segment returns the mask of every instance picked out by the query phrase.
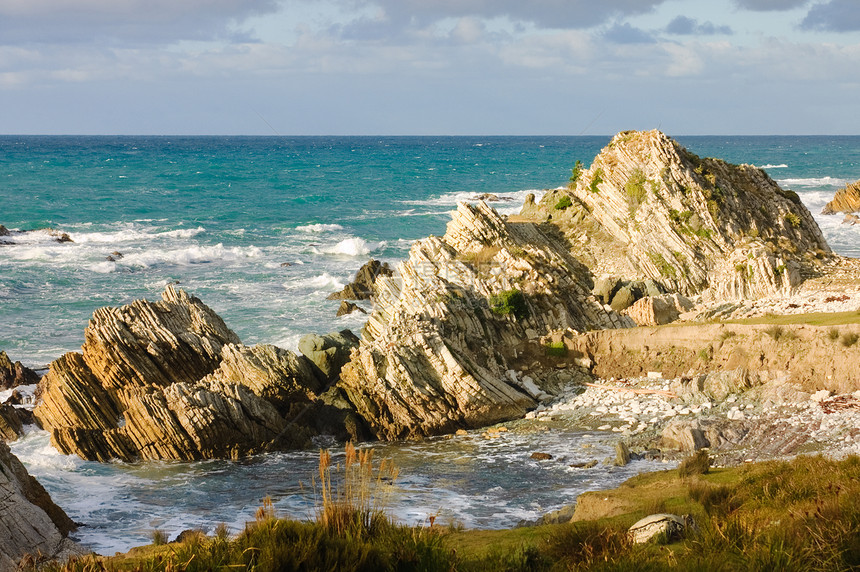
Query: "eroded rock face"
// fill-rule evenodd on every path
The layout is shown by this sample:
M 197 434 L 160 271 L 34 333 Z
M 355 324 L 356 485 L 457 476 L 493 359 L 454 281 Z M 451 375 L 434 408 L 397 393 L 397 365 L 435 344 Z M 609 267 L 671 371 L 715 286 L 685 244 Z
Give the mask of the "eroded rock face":
M 393 272 L 387 263 L 383 263 L 375 259 L 371 259 L 358 270 L 354 278 L 352 283 L 348 284 L 342 291 L 329 295 L 326 299 L 333 300 L 369 300 L 373 297 L 374 289 L 374 284 L 378 276 L 391 276 Z
M 822 214 L 851 213 L 860 212 L 860 181 L 849 184 L 845 187 L 837 191 L 833 199 L 825 205 Z
M 763 170 L 749 165 L 732 165 L 717 159 L 699 158 L 657 130 L 618 133 L 571 188 L 547 192 L 539 206 L 523 210 L 523 215 L 553 220 L 563 231 L 572 245 L 571 252 L 596 273 L 635 279 L 653 279 L 669 289 L 687 295 L 703 294 L 706 299 L 739 299 L 788 294 L 802 282 L 802 272 L 814 268 L 831 253 L 817 224 L 794 192 L 782 190 Z
M 409 438 L 455 431 L 460 428 L 478 427 L 518 417 L 537 405 L 535 399 L 506 373 L 543 348 L 536 342 L 540 336 L 556 330 L 633 326 L 632 320 L 606 309 L 590 295 L 592 284 L 590 272 L 569 254 L 567 246 L 551 225 L 541 226 L 531 223 L 508 222 L 483 202 L 474 207 L 461 202 L 443 238 L 430 237 L 414 243 L 408 260 L 399 265 L 399 276 L 376 279 L 375 309 L 364 329 L 361 344 L 342 371 L 339 385 L 378 437 L 386 439 Z
M 19 362 L 12 362 L 4 351 L 0 351 L 0 390 L 7 389 L 23 385 L 35 384 L 39 382 L 39 376 L 32 370 L 24 366 Z
M 75 529 L 75 525 L 71 520 L 59 507 L 54 504 L 45 490 L 27 471 L 5 443 L 0 442 L 0 570 L 15 570 L 18 561 L 26 554 L 40 553 L 46 558 L 62 558 L 69 555 L 83 552 L 67 536 L 69 532 Z
M 120 308 L 103 308 L 95 312 L 87 328 L 82 353 L 70 353 L 53 362 L 40 387 L 42 400 L 35 410 L 36 417 L 51 434 L 52 444 L 64 454 L 74 453 L 87 460 L 186 459 L 236 457 L 269 448 L 303 447 L 317 430 L 294 421 L 308 409 L 316 409 L 312 418 L 318 423 L 325 405 L 316 401 L 321 386 L 308 359 L 270 345 L 244 346 L 222 320 L 198 299 L 168 285 L 159 302 L 137 301 Z

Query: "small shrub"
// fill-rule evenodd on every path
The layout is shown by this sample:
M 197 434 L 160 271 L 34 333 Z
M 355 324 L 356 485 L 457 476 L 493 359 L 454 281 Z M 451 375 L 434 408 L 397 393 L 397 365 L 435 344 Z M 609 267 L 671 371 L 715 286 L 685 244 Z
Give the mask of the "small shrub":
M 554 208 L 556 210 L 563 210 L 573 205 L 571 199 L 568 195 L 563 195 L 555 205 Z
M 152 544 L 156 546 L 167 544 L 169 540 L 166 532 L 158 529 L 152 530 L 151 536 Z
M 521 319 L 528 315 L 528 310 L 523 293 L 517 289 L 511 289 L 492 296 L 489 301 L 491 310 L 495 313 L 501 315 L 506 315 L 513 314 L 516 318 Z
M 772 325 L 765 329 L 765 333 L 771 337 L 775 341 L 779 341 L 783 336 L 785 332 L 784 327 L 777 325 Z
M 721 341 L 725 341 L 737 335 L 737 333 L 731 330 L 724 330 L 719 336 Z
M 682 478 L 698 475 L 708 474 L 710 465 L 710 461 L 708 451 L 704 449 L 700 449 L 696 453 L 682 461 L 679 467 L 679 476 Z
M 847 333 L 842 336 L 840 341 L 842 345 L 847 348 L 852 346 L 856 344 L 860 340 L 860 336 L 856 333 Z
M 785 215 L 785 219 L 790 223 L 793 228 L 800 228 L 802 220 L 798 215 L 792 212 L 790 212 Z
M 662 276 L 673 278 L 677 278 L 677 272 L 675 268 L 665 260 L 662 254 L 658 253 L 649 253 L 649 257 Z
M 602 176 L 603 172 L 601 168 L 597 168 L 594 172 L 589 188 L 590 192 L 595 193 L 600 193 L 598 186 L 603 182 Z
M 712 352 L 710 347 L 699 350 L 698 355 L 699 359 L 705 363 L 709 363 L 712 358 Z
M 624 190 L 627 196 L 628 204 L 631 214 L 631 216 L 647 197 L 647 191 L 645 187 L 646 178 L 642 170 L 636 169 L 625 184 Z
M 835 342 L 839 340 L 840 334 L 838 329 L 834 327 L 829 330 L 827 335 L 830 341 Z
M 570 178 L 570 184 L 574 186 L 581 176 L 583 170 L 583 166 L 581 161 L 577 159 L 572 170 L 572 175 Z

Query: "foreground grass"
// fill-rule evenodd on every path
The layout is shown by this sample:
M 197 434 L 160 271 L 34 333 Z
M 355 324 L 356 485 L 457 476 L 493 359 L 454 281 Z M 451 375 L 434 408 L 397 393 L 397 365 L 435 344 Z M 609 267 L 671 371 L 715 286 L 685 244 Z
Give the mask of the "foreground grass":
M 316 522 L 300 522 L 278 519 L 265 507 L 237 538 L 193 536 L 179 543 L 141 548 L 115 558 L 88 557 L 53 569 L 70 571 L 121 570 L 164 571 L 227 570 L 381 570 L 473 571 L 498 570 L 522 571 L 587 570 L 625 571 L 638 570 L 786 570 L 821 571 L 860 570 L 860 457 L 836 462 L 820 457 L 802 457 L 790 462 L 765 462 L 735 468 L 687 471 L 685 478 L 676 471 L 645 474 L 626 481 L 620 488 L 582 495 L 575 519 L 588 518 L 567 524 L 495 531 L 477 530 L 453 530 L 436 526 L 411 528 L 399 526 L 378 515 L 370 519 L 360 510 L 348 516 L 341 506 L 338 526 L 319 517 Z M 679 542 L 632 545 L 625 531 L 637 519 L 657 511 L 692 515 L 699 528 Z

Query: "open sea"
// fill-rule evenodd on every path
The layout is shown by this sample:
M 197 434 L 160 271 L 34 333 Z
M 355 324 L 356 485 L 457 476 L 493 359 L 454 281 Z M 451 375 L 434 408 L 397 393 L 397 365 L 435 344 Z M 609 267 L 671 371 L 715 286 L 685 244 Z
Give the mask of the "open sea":
M 611 137 L 222 137 L 0 136 L 0 222 L 12 232 L 13 245 L 0 246 L 0 349 L 29 367 L 41 368 L 65 352 L 80 350 L 87 321 L 96 307 L 124 305 L 137 298 L 157 299 L 167 283 L 175 282 L 215 310 L 246 344 L 270 343 L 294 350 L 301 335 L 349 328 L 358 332 L 366 315 L 334 317 L 339 302 L 324 299 L 344 286 L 369 257 L 394 263 L 405 258 L 414 239 L 442 234 L 456 203 L 486 192 L 499 196 L 496 208 L 505 213 L 517 213 L 527 193 L 565 185 L 576 159 L 587 165 Z M 303 518 L 313 516 L 316 452 L 276 454 L 234 462 L 98 464 L 60 455 L 50 448 L 46 433 L 34 428 L 11 448 L 73 519 L 84 524 L 75 536 L 103 555 L 149 542 L 154 528 L 173 536 L 188 527 L 211 531 L 222 521 L 237 532 L 269 495 L 279 514 Z M 535 449 L 578 462 L 584 443 L 602 456 L 613 455 L 613 434 L 589 433 L 561 424 L 548 432 L 523 430 L 492 441 L 435 439 L 420 443 L 376 445 L 378 457 L 391 457 L 401 470 L 389 511 L 410 525 L 435 517 L 473 527 L 504 528 L 572 502 L 581 491 L 615 486 L 635 473 L 665 466 L 639 460 L 624 468 L 570 469 L 565 463 L 541 464 L 528 458 Z M 782 187 L 796 191 L 815 216 L 835 252 L 860 257 L 860 226 L 841 225 L 842 217 L 817 214 L 840 186 L 860 179 L 860 136 L 696 137 L 677 137 L 693 153 L 763 167 Z M 67 233 L 73 242 L 57 243 L 56 232 Z

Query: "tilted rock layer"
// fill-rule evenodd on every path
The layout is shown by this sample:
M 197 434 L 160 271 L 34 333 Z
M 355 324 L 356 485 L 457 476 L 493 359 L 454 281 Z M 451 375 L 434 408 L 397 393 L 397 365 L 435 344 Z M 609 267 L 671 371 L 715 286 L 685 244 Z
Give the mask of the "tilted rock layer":
M 363 331 L 361 344 L 341 373 L 339 385 L 378 437 L 386 439 L 409 438 L 454 431 L 458 428 L 477 427 L 519 417 L 536 405 L 536 387 L 509 371 L 533 351 L 539 337 L 556 330 L 633 326 L 632 320 L 605 309 L 589 295 L 592 285 L 590 272 L 570 255 L 566 244 L 553 225 L 508 222 L 483 202 L 474 207 L 461 202 L 443 237 L 430 237 L 414 243 L 408 260 L 399 265 L 399 276 L 376 278 L 375 309 Z
M 120 308 L 103 308 L 95 312 L 87 328 L 82 353 L 70 353 L 53 362 L 40 387 L 42 400 L 35 410 L 36 417 L 51 434 L 52 444 L 63 453 L 75 453 L 88 460 L 187 459 L 234 457 L 270 447 L 286 448 L 304 445 L 316 429 L 293 423 L 308 408 L 326 407 L 316 402 L 321 383 L 307 358 L 269 345 L 245 347 L 221 319 L 199 300 L 169 285 L 158 302 L 139 300 Z M 319 414 L 306 417 L 319 422 Z
M 788 294 L 831 253 L 816 222 L 794 192 L 783 190 L 762 170 L 750 165 L 732 165 L 718 159 L 699 158 L 659 131 L 619 133 L 569 188 L 548 192 L 539 204 L 526 204 L 523 216 L 549 218 L 560 227 L 572 244 L 572 253 L 596 273 L 660 281 L 667 289 L 687 295 L 702 294 L 711 299 L 739 299 Z
M 833 199 L 825 205 L 822 214 L 849 213 L 860 212 L 860 181 L 849 184 L 845 187 L 837 191 Z
M 75 525 L 63 511 L 54 504 L 45 490 L 27 471 L 5 443 L 0 442 L 0 572 L 13 571 L 17 569 L 17 562 L 26 554 L 40 554 L 45 557 L 62 557 L 81 552 L 67 536 L 70 531 L 75 529 Z

